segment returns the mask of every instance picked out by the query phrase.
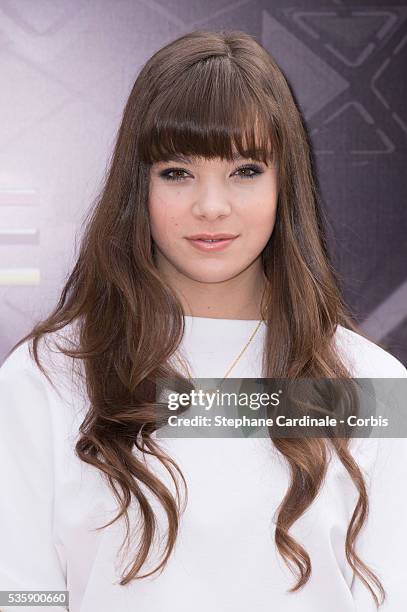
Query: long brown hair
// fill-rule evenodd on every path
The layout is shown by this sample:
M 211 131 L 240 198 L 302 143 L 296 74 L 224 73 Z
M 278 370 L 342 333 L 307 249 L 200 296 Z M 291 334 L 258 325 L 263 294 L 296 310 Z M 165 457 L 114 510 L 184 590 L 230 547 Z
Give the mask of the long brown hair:
M 254 38 L 242 31 L 193 31 L 164 46 L 150 58 L 139 73 L 125 107 L 109 169 L 99 195 L 86 220 L 78 257 L 53 312 L 14 346 L 28 339 L 37 364 L 46 374 L 38 356 L 38 339 L 71 324 L 77 324 L 76 346 L 58 348 L 66 355 L 84 363 L 89 409 L 81 425 L 75 449 L 79 458 L 103 472 L 121 508 L 116 517 L 102 528 L 125 516 L 128 541 L 130 534 L 128 510 L 134 496 L 140 510 L 142 529 L 137 556 L 119 584 L 154 574 L 166 564 L 176 541 L 182 509 L 178 475 L 188 490 L 182 472 L 154 438 L 154 383 L 158 377 L 188 381 L 169 363 L 184 335 L 183 309 L 170 286 L 161 277 L 155 264 L 148 211 L 150 165 L 175 153 L 231 159 L 235 148 L 243 155 L 267 161 L 271 155 L 278 165 L 278 202 L 275 226 L 261 257 L 268 284 L 264 312 L 267 328 L 263 360 L 264 377 L 351 377 L 332 340 L 338 324 L 364 335 L 355 325 L 341 298 L 338 277 L 330 265 L 324 233 L 324 224 L 306 131 L 288 84 L 272 57 Z M 323 438 L 273 439 L 273 443 L 290 465 L 291 481 L 276 518 L 275 542 L 281 555 L 298 579 L 291 592 L 305 586 L 311 572 L 311 560 L 305 549 L 290 535 L 290 527 L 315 500 L 328 467 L 327 440 Z M 368 514 L 368 497 L 363 475 L 349 450 L 349 439 L 337 438 L 330 442 L 360 494 L 348 528 L 345 546 L 348 563 L 370 590 L 378 607 L 380 603 L 372 585 L 376 587 L 384 601 L 383 585 L 356 554 L 355 542 Z M 156 527 L 156 517 L 145 493 L 144 486 L 160 501 L 168 519 L 167 543 L 160 564 L 148 574 L 138 574 L 148 557 Z M 154 455 L 167 469 L 176 488 L 175 496 L 143 461 L 143 453 Z

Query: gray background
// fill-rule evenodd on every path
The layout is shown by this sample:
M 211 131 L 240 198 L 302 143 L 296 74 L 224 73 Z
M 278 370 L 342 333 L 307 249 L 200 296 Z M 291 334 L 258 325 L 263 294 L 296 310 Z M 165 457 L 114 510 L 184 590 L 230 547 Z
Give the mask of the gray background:
M 172 0 L 0 0 L 0 254 L 0 362 L 9 348 L 53 307 L 74 260 L 75 241 L 80 235 L 82 217 L 96 195 L 112 149 L 122 110 L 141 65 L 162 45 L 193 29 L 241 29 L 253 35 L 270 51 L 285 74 L 305 118 L 311 137 L 323 205 L 329 220 L 329 248 L 340 276 L 345 299 L 364 329 L 407 365 L 407 218 L 405 201 L 407 192 L 406 144 L 407 125 L 405 68 L 407 49 L 407 2 L 288 1 Z

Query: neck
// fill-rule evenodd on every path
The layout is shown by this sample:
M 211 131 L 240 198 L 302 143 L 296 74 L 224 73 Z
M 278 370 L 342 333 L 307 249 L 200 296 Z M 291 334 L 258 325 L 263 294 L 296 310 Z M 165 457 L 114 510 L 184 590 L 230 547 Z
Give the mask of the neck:
M 258 268 L 254 271 L 248 268 L 239 275 L 221 282 L 206 283 L 197 281 L 184 276 L 172 276 L 170 283 L 182 305 L 185 315 L 200 317 L 246 320 L 259 320 L 263 318 L 261 311 L 261 304 L 265 289 L 268 283 L 262 268 Z

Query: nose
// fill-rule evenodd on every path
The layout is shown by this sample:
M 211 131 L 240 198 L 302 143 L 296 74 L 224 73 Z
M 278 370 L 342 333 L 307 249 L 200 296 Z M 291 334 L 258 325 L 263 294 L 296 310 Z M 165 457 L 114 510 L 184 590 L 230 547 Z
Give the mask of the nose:
M 192 210 L 193 214 L 198 218 L 204 218 L 210 220 L 214 220 L 220 217 L 228 216 L 231 212 L 231 206 L 226 189 L 222 189 L 219 182 L 213 181 L 211 184 L 207 183 L 200 191 L 193 205 Z

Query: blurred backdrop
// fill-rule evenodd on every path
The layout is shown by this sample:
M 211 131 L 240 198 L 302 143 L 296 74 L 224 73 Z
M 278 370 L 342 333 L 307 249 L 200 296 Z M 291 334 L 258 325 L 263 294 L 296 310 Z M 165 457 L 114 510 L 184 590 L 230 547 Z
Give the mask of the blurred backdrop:
M 108 163 L 126 99 L 142 64 L 162 45 L 193 29 L 241 29 L 253 35 L 270 51 L 285 74 L 306 121 L 313 147 L 320 192 L 328 223 L 329 248 L 340 277 L 345 300 L 364 329 L 407 365 L 407 166 L 406 161 L 407 111 L 406 107 L 407 3 L 403 2 L 262 0 L 0 0 L 0 364 L 9 348 L 54 306 L 73 263 L 84 216 L 95 197 Z

